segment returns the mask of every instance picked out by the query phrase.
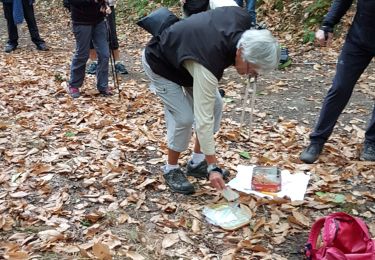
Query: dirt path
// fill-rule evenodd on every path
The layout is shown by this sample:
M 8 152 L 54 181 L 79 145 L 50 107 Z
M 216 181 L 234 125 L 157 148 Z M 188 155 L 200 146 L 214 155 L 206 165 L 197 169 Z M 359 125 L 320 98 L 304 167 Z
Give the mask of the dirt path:
M 266 200 L 242 194 L 241 201 L 252 213 L 251 224 L 237 231 L 227 232 L 207 223 L 201 213 L 203 207 L 220 199 L 205 180 L 191 180 L 199 191 L 193 197 L 170 193 L 159 174 L 166 148 L 164 140 L 165 131 L 162 105 L 147 89 L 148 80 L 140 65 L 140 52 L 149 36 L 131 24 L 119 22 L 120 45 L 123 57 L 130 74 L 121 78 L 121 100 L 116 96 L 109 99 L 98 97 L 95 88 L 95 77 L 88 76 L 83 87 L 83 97 L 73 101 L 67 96 L 63 88 L 68 76 L 74 40 L 70 30 L 68 14 L 61 8 L 52 9 L 39 6 L 38 19 L 40 30 L 51 50 L 45 53 L 35 51 L 24 25 L 21 30 L 20 49 L 11 54 L 0 53 L 0 108 L 0 214 L 0 257 L 11 252 L 26 252 L 35 259 L 87 259 L 94 254 L 93 243 L 108 245 L 115 259 L 151 259 L 220 259 L 224 256 L 240 259 L 299 259 L 312 221 L 333 211 L 343 211 L 362 216 L 374 231 L 375 211 L 373 189 L 375 165 L 358 161 L 364 130 L 374 104 L 374 63 L 364 73 L 319 162 L 314 165 L 304 165 L 298 159 L 299 153 L 307 143 L 310 130 L 320 110 L 322 99 L 330 85 L 334 72 L 334 65 L 322 62 L 324 57 L 334 62 L 337 55 L 333 50 L 314 49 L 292 58 L 295 64 L 285 70 L 279 70 L 259 78 L 256 99 L 255 122 L 251 140 L 247 141 L 237 132 L 245 81 L 231 68 L 227 70 L 220 85 L 226 92 L 224 116 L 221 130 L 217 138 L 220 162 L 232 170 L 233 179 L 237 164 L 273 164 L 292 171 L 310 171 L 312 175 L 304 202 L 291 202 L 287 200 Z M 0 23 L 1 41 L 5 41 L 4 20 L 1 16 Z M 242 151 L 248 151 L 252 158 L 246 160 L 238 155 Z M 332 195 L 344 195 L 344 202 L 336 203 Z M 304 215 L 302 223 L 292 217 Z M 181 160 L 182 165 L 189 156 L 186 152 Z

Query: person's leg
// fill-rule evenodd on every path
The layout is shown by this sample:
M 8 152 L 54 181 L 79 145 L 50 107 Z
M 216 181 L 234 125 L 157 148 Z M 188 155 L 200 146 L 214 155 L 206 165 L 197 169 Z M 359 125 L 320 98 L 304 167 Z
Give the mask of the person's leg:
M 96 52 L 98 56 L 97 78 L 97 88 L 103 95 L 108 89 L 108 75 L 109 71 L 108 67 L 109 59 L 109 46 L 106 37 L 102 36 L 107 34 L 107 31 L 105 21 L 104 21 L 94 26 L 92 35 L 92 39 Z
M 43 45 L 45 45 L 45 42 L 40 36 L 35 17 L 34 11 L 33 4 L 29 5 L 29 0 L 22 0 L 24 13 L 25 20 L 26 20 L 31 38 L 33 42 L 37 47 Z
M 84 25 L 73 25 L 73 31 L 75 38 L 76 42 L 76 46 L 71 65 L 70 79 L 69 83 L 70 87 L 77 88 L 81 87 L 83 83 L 85 75 L 85 69 L 87 61 L 89 57 L 89 50 L 90 42 L 92 35 L 92 26 Z
M 365 135 L 365 139 L 362 151 L 360 157 L 361 160 L 370 161 L 375 161 L 375 106 L 374 106 L 371 119 L 368 125 Z
M 8 39 L 7 44 L 15 47 L 14 50 L 18 45 L 18 34 L 17 27 L 14 23 L 13 16 L 13 11 L 12 4 L 7 3 L 3 3 L 3 6 L 4 16 L 6 19 L 7 23 Z
M 96 75 L 97 67 L 97 55 L 93 45 L 92 40 L 91 39 L 90 44 L 89 57 L 90 63 L 88 64 L 86 72 L 91 75 Z
M 358 79 L 370 62 L 372 58 L 372 55 L 348 41 L 346 41 L 343 48 L 337 63 L 336 72 L 332 86 L 329 90 L 323 102 L 323 103 L 319 118 L 313 131 L 310 136 L 311 143 L 323 143 L 327 141 L 333 130 L 338 118 L 347 104 L 352 94 L 355 85 Z
M 92 41 L 90 44 L 89 57 L 89 59 L 92 61 L 97 61 L 97 55 L 95 50 L 92 44 Z
M 374 106 L 371 119 L 370 120 L 368 126 L 366 130 L 365 136 L 365 140 L 370 142 L 375 143 L 375 106 Z
M 145 72 L 151 81 L 150 89 L 161 99 L 164 105 L 167 130 L 168 160 L 163 169 L 164 173 L 163 176 L 169 186 L 173 191 L 185 194 L 189 194 L 194 192 L 194 186 L 189 182 L 184 174 L 178 166 L 178 159 L 181 152 L 186 150 L 192 135 L 193 113 L 193 105 L 192 96 L 180 86 L 154 73 L 149 66 L 143 52 L 142 57 L 142 61 Z
M 251 17 L 251 24 L 254 25 L 256 24 L 256 13 L 255 8 L 256 10 L 256 0 L 247 0 L 246 8 Z
M 336 71 L 332 86 L 329 90 L 323 102 L 322 108 L 317 122 L 313 131 L 310 135 L 310 140 L 311 144 L 303 151 L 300 157 L 301 160 L 307 163 L 313 163 L 319 156 L 323 148 L 324 143 L 327 141 L 333 130 L 338 118 L 347 104 L 351 96 L 354 87 L 358 79 L 370 62 L 372 58 L 372 55 L 360 48 L 347 39 L 344 45 L 338 60 Z
M 235 0 L 235 2 L 236 2 L 238 6 L 243 7 L 243 0 Z
M 124 74 L 128 74 L 128 72 L 125 66 L 121 60 L 120 59 L 120 55 L 118 39 L 117 34 L 116 23 L 116 19 L 115 8 L 111 7 L 112 12 L 111 13 L 108 17 L 108 22 L 111 34 L 110 35 L 110 43 L 111 55 L 113 55 L 113 57 L 115 64 L 115 69 L 117 73 Z

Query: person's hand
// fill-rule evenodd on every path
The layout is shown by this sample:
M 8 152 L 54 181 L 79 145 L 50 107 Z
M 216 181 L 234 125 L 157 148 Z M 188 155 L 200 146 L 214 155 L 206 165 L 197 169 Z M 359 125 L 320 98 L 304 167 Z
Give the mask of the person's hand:
M 333 37 L 333 33 L 331 32 L 325 31 L 321 29 L 319 29 L 315 34 L 315 38 L 316 42 L 318 45 L 323 47 L 328 46 L 331 44 Z
M 218 173 L 220 172 L 211 171 L 209 174 L 209 178 L 212 188 L 213 186 L 216 190 L 220 191 L 226 188 L 225 183 L 226 182 L 224 182 L 222 174 Z

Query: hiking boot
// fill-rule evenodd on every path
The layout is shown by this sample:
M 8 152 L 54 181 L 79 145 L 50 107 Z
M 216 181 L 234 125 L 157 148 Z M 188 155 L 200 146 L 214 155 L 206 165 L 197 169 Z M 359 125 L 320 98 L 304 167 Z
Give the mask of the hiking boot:
M 125 67 L 125 65 L 119 62 L 115 64 L 115 69 L 117 73 L 123 74 L 125 74 L 123 75 L 128 74 L 128 72 Z
M 192 164 L 192 160 L 189 160 L 187 164 L 187 171 L 186 175 L 191 176 L 198 178 L 206 178 L 207 176 L 207 167 L 208 165 L 206 160 L 203 160 L 202 162 L 195 166 Z
M 36 46 L 37 50 L 44 51 L 48 51 L 49 49 L 45 43 L 38 43 L 40 44 L 36 44 Z
M 181 169 L 178 168 L 176 169 L 171 170 L 167 173 L 163 174 L 163 176 L 167 185 L 169 186 L 172 191 L 183 194 L 191 194 L 195 192 L 194 186 L 190 183 Z
M 74 87 L 70 86 L 68 88 L 68 92 L 71 97 L 75 99 L 76 98 L 80 97 L 80 93 L 79 88 Z
M 86 71 L 87 74 L 94 75 L 96 74 L 97 66 L 98 65 L 97 62 L 92 62 L 88 67 Z
M 4 49 L 5 52 L 8 53 L 12 52 L 12 51 L 16 50 L 17 47 L 18 46 L 13 44 L 7 43 Z
M 112 96 L 113 94 L 113 93 L 110 88 L 111 87 L 107 87 L 101 90 L 99 90 L 99 93 L 104 96 Z
M 190 159 L 187 164 L 187 171 L 186 175 L 188 176 L 192 176 L 196 178 L 207 178 L 208 176 L 207 168 L 208 166 L 207 161 L 205 160 L 200 163 L 196 166 L 193 166 L 192 162 Z M 224 169 L 222 169 L 223 173 L 222 173 L 224 181 L 225 180 L 229 177 L 230 174 L 228 170 Z
M 360 160 L 367 161 L 375 161 L 375 143 L 373 142 L 366 141 L 365 140 L 364 145 L 362 152 L 360 156 Z
M 315 162 L 318 158 L 322 151 L 324 144 L 315 143 L 311 143 L 301 154 L 300 156 L 300 160 L 306 163 L 311 164 Z

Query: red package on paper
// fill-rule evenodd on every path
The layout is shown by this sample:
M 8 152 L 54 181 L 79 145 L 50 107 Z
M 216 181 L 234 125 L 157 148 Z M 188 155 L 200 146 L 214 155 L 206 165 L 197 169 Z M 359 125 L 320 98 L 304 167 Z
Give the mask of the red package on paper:
M 251 186 L 253 190 L 261 192 L 271 192 L 273 193 L 281 191 L 281 171 L 279 168 L 271 166 L 258 166 L 253 168 L 253 170 Z

